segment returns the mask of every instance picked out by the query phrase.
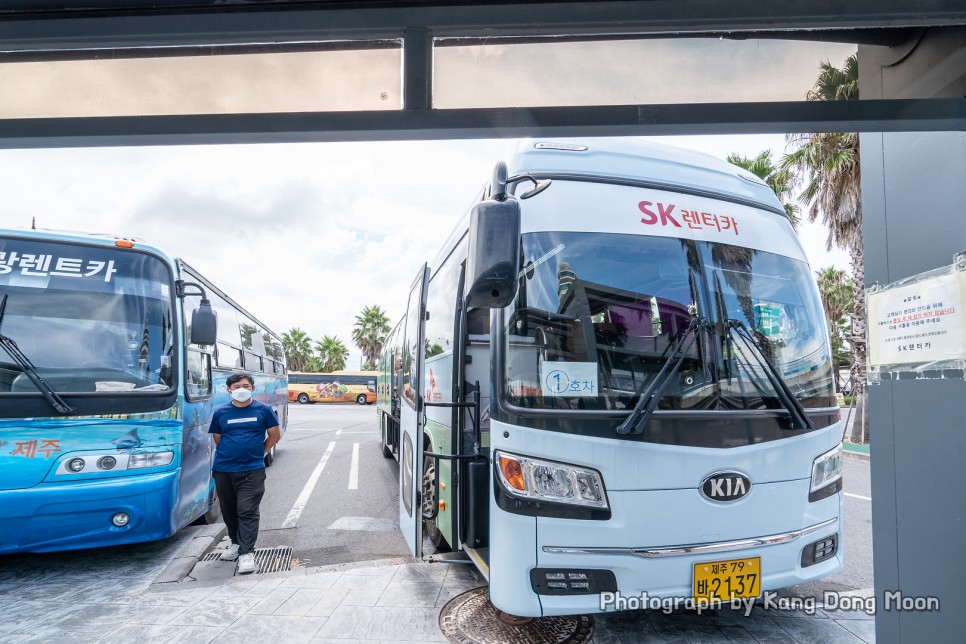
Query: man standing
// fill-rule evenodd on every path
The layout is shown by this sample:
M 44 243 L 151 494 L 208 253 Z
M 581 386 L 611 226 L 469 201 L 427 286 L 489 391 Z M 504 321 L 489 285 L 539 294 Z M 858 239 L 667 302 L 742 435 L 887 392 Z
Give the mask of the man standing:
M 279 423 L 272 408 L 253 399 L 254 381 L 250 374 L 234 373 L 227 378 L 227 389 L 232 399 L 231 403 L 220 407 L 214 412 L 209 431 L 213 436 L 217 448 L 212 470 L 222 513 L 232 545 L 220 558 L 232 561 L 238 559 L 238 572 L 246 575 L 255 571 L 253 551 L 258 534 L 260 514 L 259 505 L 265 490 L 266 478 L 264 456 L 280 439 Z

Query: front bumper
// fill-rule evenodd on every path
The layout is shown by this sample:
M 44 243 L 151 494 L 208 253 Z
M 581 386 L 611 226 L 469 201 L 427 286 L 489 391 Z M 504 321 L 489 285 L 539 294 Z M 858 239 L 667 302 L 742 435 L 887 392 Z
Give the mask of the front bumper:
M 518 536 L 524 534 L 525 525 L 513 531 L 515 543 L 491 549 L 491 599 L 498 608 L 512 614 L 548 616 L 618 611 L 620 606 L 602 606 L 601 594 L 535 594 L 531 587 L 531 569 L 562 571 L 573 570 L 610 571 L 616 579 L 616 588 L 622 597 L 692 598 L 694 564 L 757 557 L 761 558 L 761 591 L 776 590 L 818 579 L 840 570 L 844 561 L 839 537 L 839 549 L 832 557 L 809 566 L 802 566 L 802 550 L 810 544 L 841 533 L 841 493 L 816 502 L 808 503 L 808 479 L 757 485 L 747 499 L 730 504 L 715 504 L 702 498 L 696 490 L 616 491 L 608 494 L 613 514 L 609 521 L 588 521 L 540 517 L 517 517 L 496 509 L 498 516 L 491 515 L 491 534 L 493 539 L 504 522 L 532 521 L 536 532 L 530 559 L 524 562 L 527 544 Z M 532 600 L 509 592 L 526 587 Z M 502 561 L 508 549 L 513 553 L 514 561 Z
M 0 491 L 0 554 L 24 552 L 45 552 L 98 547 L 156 540 L 168 537 L 176 531 L 175 514 L 179 485 L 179 471 L 174 471 L 68 483 L 46 483 L 26 489 Z M 119 511 L 128 514 L 131 520 L 123 527 L 115 527 L 111 520 Z

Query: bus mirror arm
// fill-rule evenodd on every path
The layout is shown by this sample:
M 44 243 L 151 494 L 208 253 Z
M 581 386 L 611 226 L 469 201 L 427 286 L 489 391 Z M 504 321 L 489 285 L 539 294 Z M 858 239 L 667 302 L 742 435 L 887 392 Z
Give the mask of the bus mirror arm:
M 205 291 L 203 287 L 198 283 L 180 280 L 176 281 L 176 291 L 179 297 L 185 298 L 185 287 L 195 287 L 200 291 L 201 299 L 200 306 L 192 311 L 190 336 L 189 343 L 199 345 L 215 345 L 217 338 L 217 318 Z

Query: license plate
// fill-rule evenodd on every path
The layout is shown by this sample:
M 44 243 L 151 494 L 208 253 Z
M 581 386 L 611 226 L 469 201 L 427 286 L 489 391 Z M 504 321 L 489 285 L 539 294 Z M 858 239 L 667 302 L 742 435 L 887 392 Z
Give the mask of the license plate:
M 711 561 L 693 564 L 693 595 L 697 603 L 724 602 L 744 598 L 754 598 L 760 595 L 761 570 L 760 557 L 742 559 Z

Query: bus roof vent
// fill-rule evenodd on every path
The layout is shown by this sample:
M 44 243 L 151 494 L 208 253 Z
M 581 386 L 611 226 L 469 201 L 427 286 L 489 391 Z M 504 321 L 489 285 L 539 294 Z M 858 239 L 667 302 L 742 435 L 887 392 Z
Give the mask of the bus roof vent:
M 538 142 L 534 144 L 534 149 L 547 150 L 578 151 L 587 151 L 589 148 L 585 145 L 567 143 L 551 142 Z

